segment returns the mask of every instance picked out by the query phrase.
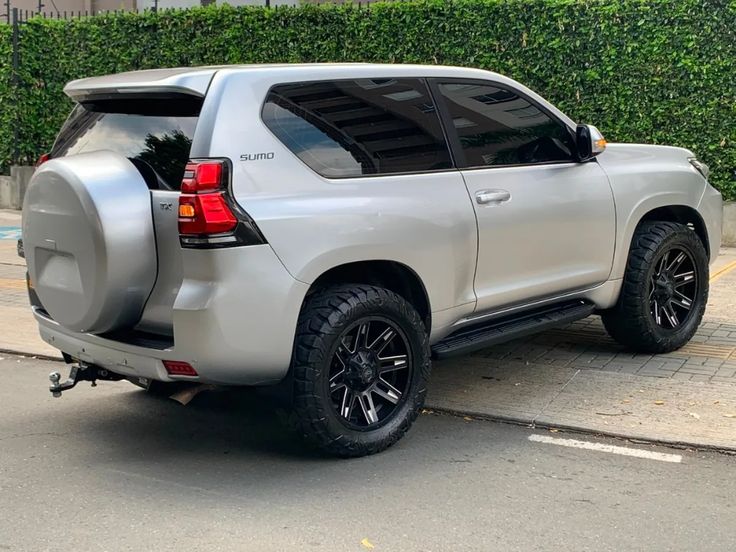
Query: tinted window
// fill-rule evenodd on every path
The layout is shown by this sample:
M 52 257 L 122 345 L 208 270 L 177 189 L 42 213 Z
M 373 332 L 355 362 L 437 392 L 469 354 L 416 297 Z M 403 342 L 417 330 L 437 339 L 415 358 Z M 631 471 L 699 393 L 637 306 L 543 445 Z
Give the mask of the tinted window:
M 573 160 L 573 140 L 566 127 L 561 123 L 551 118 L 536 106 L 512 91 L 488 85 L 445 83 L 438 86 L 445 100 L 460 140 L 461 147 L 465 155 L 465 167 L 525 164 Z
M 112 150 L 129 158 L 137 166 L 150 188 L 179 189 L 188 158 L 202 100 L 180 100 L 174 98 L 165 100 L 109 100 L 77 105 L 62 129 L 51 152 L 51 158 L 100 150 Z
M 275 86 L 269 93 L 262 114 L 264 122 L 280 141 L 316 172 L 328 177 L 339 177 L 439 170 L 451 168 L 451 160 L 434 105 L 424 83 L 417 79 L 364 79 L 360 80 L 299 83 Z

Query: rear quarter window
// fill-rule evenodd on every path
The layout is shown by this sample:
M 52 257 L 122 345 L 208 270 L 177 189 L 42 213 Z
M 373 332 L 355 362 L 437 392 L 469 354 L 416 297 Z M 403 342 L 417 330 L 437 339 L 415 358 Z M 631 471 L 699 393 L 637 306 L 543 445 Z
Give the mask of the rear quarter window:
M 270 90 L 262 110 L 262 117 L 265 124 L 285 146 L 316 172 L 326 177 L 344 177 L 444 170 L 452 167 L 450 155 L 435 106 L 423 79 L 388 79 L 384 78 L 311 82 L 277 85 Z
M 129 158 L 141 172 L 150 188 L 179 190 L 186 163 L 189 159 L 193 136 L 201 107 L 201 98 L 175 98 L 147 99 L 134 99 L 100 100 L 78 104 L 62 128 L 51 152 L 51 158 L 103 150 L 111 150 Z

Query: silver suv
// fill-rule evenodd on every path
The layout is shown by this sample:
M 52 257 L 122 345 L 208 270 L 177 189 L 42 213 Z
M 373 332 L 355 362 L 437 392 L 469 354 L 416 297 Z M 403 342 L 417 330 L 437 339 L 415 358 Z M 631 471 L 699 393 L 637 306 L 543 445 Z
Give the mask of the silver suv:
M 54 375 L 52 389 L 57 395 L 81 380 L 128 379 L 147 386 L 154 382 L 199 382 L 231 386 L 281 384 L 289 388 L 302 433 L 323 450 L 342 456 L 366 455 L 385 449 L 407 432 L 424 401 L 432 359 L 463 353 L 599 313 L 613 338 L 636 351 L 663 353 L 685 345 L 701 322 L 707 300 L 709 260 L 715 259 L 721 240 L 721 195 L 707 183 L 707 168 L 685 149 L 661 146 L 608 144 L 593 126 L 579 125 L 531 90 L 499 74 L 466 68 L 403 65 L 323 64 L 213 67 L 144 71 L 72 81 L 64 90 L 77 104 L 29 186 L 24 206 L 23 227 L 31 303 L 43 338 L 74 364 L 67 382 Z

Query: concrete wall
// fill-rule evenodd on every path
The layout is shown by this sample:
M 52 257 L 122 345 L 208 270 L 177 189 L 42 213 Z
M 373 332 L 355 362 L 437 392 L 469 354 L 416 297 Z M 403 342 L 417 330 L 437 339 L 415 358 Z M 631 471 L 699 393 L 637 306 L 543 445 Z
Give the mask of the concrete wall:
M 254 5 L 259 6 L 263 6 L 266 4 L 265 0 L 215 0 L 218 5 L 224 4 L 228 4 L 234 6 Z M 299 4 L 299 0 L 271 0 L 270 3 L 271 7 L 287 5 L 295 6 Z
M 137 5 L 136 0 L 54 0 L 53 3 L 49 0 L 40 0 L 43 6 L 41 11 L 46 13 L 81 12 L 95 13 L 101 11 L 124 10 L 129 10 L 136 9 Z M 27 10 L 34 13 L 38 13 L 38 0 L 11 0 L 11 8 L 15 7 L 22 11 Z M 199 5 L 198 1 L 195 5 Z
M 11 168 L 11 176 L 0 176 L 0 208 L 13 209 L 21 209 L 26 189 L 35 169 L 34 167 L 15 166 Z
M 724 215 L 723 221 L 722 242 L 724 246 L 736 247 L 736 202 L 728 202 L 724 204 L 723 216 Z
M 54 0 L 53 4 L 50 0 L 41 0 L 43 6 L 42 11 L 47 13 L 56 12 L 86 12 L 95 13 L 100 11 L 119 10 L 136 10 L 153 9 L 156 0 Z M 222 4 L 226 3 L 234 6 L 249 5 L 264 6 L 267 0 L 209 0 L 158 0 L 159 9 L 174 8 L 188 8 L 210 3 Z M 11 0 L 11 7 L 15 7 L 23 11 L 27 10 L 34 13 L 38 13 L 38 0 Z M 284 5 L 298 5 L 300 0 L 271 0 L 271 6 Z
M 13 197 L 15 186 L 13 180 L 8 176 L 0 176 L 0 209 L 4 208 L 17 209 L 16 202 Z

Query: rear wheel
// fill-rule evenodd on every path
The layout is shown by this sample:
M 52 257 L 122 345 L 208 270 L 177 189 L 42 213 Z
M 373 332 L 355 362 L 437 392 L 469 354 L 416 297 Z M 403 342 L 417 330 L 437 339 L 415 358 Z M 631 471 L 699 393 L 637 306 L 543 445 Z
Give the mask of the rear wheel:
M 651 353 L 663 353 L 675 350 L 686 344 L 692 337 L 702 320 L 708 296 L 708 258 L 700 238 L 688 227 L 678 223 L 653 221 L 642 223 L 634 235 L 621 293 L 616 307 L 602 314 L 603 323 L 611 336 L 622 344 L 636 351 Z
M 430 371 L 428 339 L 425 327 L 415 309 L 404 299 L 391 291 L 373 286 L 353 285 L 333 287 L 316 293 L 308 299 L 299 320 L 292 367 L 295 387 L 294 404 L 298 424 L 305 437 L 326 452 L 340 456 L 353 457 L 376 453 L 392 445 L 409 429 L 423 404 Z

